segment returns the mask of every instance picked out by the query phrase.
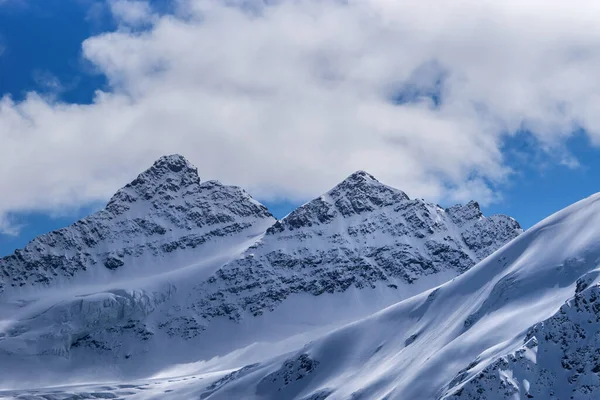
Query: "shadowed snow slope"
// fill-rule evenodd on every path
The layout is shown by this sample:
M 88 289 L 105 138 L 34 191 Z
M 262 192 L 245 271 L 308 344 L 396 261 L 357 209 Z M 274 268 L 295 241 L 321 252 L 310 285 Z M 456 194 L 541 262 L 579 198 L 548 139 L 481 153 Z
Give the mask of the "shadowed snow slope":
M 278 222 L 243 190 L 213 182 L 201 182 L 194 167 L 179 155 L 160 158 L 151 168 L 118 192 L 103 210 L 67 228 L 37 238 L 24 249 L 0 261 L 0 389 L 24 389 L 23 396 L 35 396 L 26 388 L 84 383 L 89 386 L 57 389 L 52 396 L 80 396 L 83 390 L 91 397 L 124 396 L 122 385 L 131 386 L 127 396 L 163 398 L 166 389 L 170 397 L 261 398 L 323 398 L 328 395 L 347 399 L 355 390 L 370 398 L 396 389 L 400 395 L 411 386 L 418 392 L 419 364 L 435 370 L 434 356 L 456 333 L 448 319 L 462 308 L 474 307 L 480 296 L 490 298 L 480 309 L 469 311 L 459 323 L 467 336 L 476 334 L 494 307 L 501 309 L 505 292 L 471 294 L 486 279 L 492 279 L 511 260 L 498 261 L 498 252 L 486 260 L 485 274 L 467 273 L 475 277 L 456 293 L 442 287 L 435 295 L 415 298 L 341 330 L 337 329 L 441 284 L 461 274 L 522 232 L 515 220 L 505 216 L 484 217 L 476 202 L 444 209 L 382 184 L 366 172 L 356 172 L 324 195 L 305 204 Z M 455 357 L 442 368 L 455 374 L 464 367 L 462 358 Z M 447 376 L 433 370 L 436 387 L 441 390 Z M 119 381 L 106 391 L 93 383 Z M 294 355 L 295 350 L 320 337 L 317 341 Z M 439 308 L 440 327 L 431 311 Z
M 598 288 L 600 253 L 600 195 L 594 195 L 543 221 L 462 275 L 439 287 L 394 305 L 372 316 L 331 333 L 286 356 L 253 366 L 212 392 L 210 399 L 244 398 L 249 399 L 440 399 L 518 399 L 531 398 L 554 399 L 596 399 L 600 397 L 600 301 Z

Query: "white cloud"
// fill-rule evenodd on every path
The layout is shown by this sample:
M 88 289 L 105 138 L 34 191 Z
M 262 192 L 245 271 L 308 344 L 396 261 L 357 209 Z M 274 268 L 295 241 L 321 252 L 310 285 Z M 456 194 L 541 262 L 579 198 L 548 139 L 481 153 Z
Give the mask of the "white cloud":
M 147 1 L 135 0 L 110 0 L 110 8 L 112 13 L 118 22 L 133 26 L 142 25 L 149 23 L 155 18 L 149 3 Z
M 7 215 L 0 215 L 0 233 L 11 236 L 18 236 L 23 225 L 17 223 L 11 218 Z
M 256 195 L 307 198 L 318 195 L 356 169 L 366 169 L 386 183 L 404 189 L 411 196 L 462 201 L 472 197 L 484 203 L 499 196 L 492 186 L 505 181 L 511 174 L 501 150 L 504 139 L 522 128 L 531 130 L 545 149 L 559 148 L 575 128 L 584 128 L 594 143 L 600 143 L 600 81 L 596 76 L 600 66 L 600 25 L 596 24 L 600 3 L 578 0 L 568 2 L 549 0 L 482 2 L 477 0 L 402 2 L 379 0 L 318 1 L 310 0 L 253 1 L 180 0 L 178 14 L 153 18 L 150 28 L 144 32 L 123 30 L 94 37 L 83 43 L 84 55 L 110 79 L 111 92 L 98 92 L 93 105 L 64 104 L 31 93 L 26 100 L 16 103 L 6 96 L 0 103 L 0 212 L 75 206 L 107 197 L 163 153 L 181 152 L 199 167 L 201 177 L 242 185 Z M 395 106 L 390 101 L 401 88 L 410 88 L 412 95 L 431 91 L 442 78 L 440 107 L 427 97 Z M 139 20 L 123 8 L 114 12 L 125 23 L 147 19 L 153 12 L 144 9 Z
M 48 71 L 42 70 L 35 70 L 33 73 L 33 79 L 37 85 L 47 93 L 56 94 L 64 91 L 65 87 L 59 79 L 54 75 Z

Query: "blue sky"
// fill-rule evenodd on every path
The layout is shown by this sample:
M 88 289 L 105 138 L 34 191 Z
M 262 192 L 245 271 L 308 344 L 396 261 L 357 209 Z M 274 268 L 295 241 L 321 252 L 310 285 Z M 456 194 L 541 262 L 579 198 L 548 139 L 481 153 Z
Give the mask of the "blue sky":
M 107 78 L 112 72 L 107 66 L 92 62 L 82 53 L 82 43 L 87 39 L 103 33 L 123 29 L 134 38 L 142 25 L 130 25 L 124 28 L 124 22 L 113 15 L 108 4 L 100 0 L 55 0 L 33 1 L 9 0 L 0 4 L 0 48 L 4 49 L 0 57 L 0 95 L 9 95 L 17 103 L 26 100 L 26 93 L 34 91 L 61 104 L 93 104 L 95 90 L 110 92 L 117 91 L 113 81 L 127 75 L 121 72 Z M 483 201 L 485 214 L 501 213 L 513 216 L 525 227 L 529 227 L 546 216 L 580 199 L 598 191 L 597 177 L 600 170 L 600 160 L 597 148 L 591 145 L 589 132 L 584 127 L 576 127 L 548 152 L 541 149 L 542 134 L 536 131 L 540 123 L 532 124 L 531 133 L 526 123 L 521 123 L 521 132 L 504 138 L 498 147 L 503 159 L 500 167 L 513 171 L 499 178 L 496 166 L 492 172 L 479 172 L 488 166 L 486 159 L 470 166 L 477 178 L 482 175 L 481 182 L 488 182 L 493 191 L 493 200 Z M 123 177 L 117 177 L 106 185 L 103 193 L 86 196 L 72 203 L 57 200 L 56 205 L 45 207 L 32 200 L 32 206 L 17 207 L 8 205 L 4 213 L 10 217 L 11 225 L 19 228 L 16 235 L 0 234 L 0 255 L 5 255 L 24 245 L 35 236 L 67 225 L 98 208 L 111 189 L 115 192 L 134 172 L 129 170 Z M 225 180 L 248 185 L 250 191 L 267 205 L 276 216 L 281 217 L 299 204 L 322 191 L 336 179 L 340 180 L 353 169 L 367 169 L 383 181 L 405 190 L 411 195 L 411 188 L 420 193 L 435 193 L 435 200 L 446 206 L 457 202 L 457 197 L 438 189 L 420 189 L 418 179 L 408 175 L 405 188 L 401 174 L 391 183 L 385 179 L 385 166 L 380 167 L 384 175 L 365 166 L 357 155 L 357 163 L 349 163 L 342 171 L 332 170 L 326 181 L 304 188 L 300 193 L 283 186 L 272 193 L 265 189 L 264 181 L 255 180 L 241 169 L 224 172 Z M 139 169 L 157 154 L 160 148 L 146 151 L 136 162 L 135 168 Z M 435 104 L 431 109 L 437 109 L 445 103 L 443 93 L 428 94 Z M 410 93 L 396 92 L 393 97 L 409 103 L 416 95 L 412 88 Z M 284 151 L 286 147 L 276 140 L 266 138 L 266 143 L 276 152 Z M 167 9 L 164 2 L 155 1 L 151 5 L 157 15 L 163 15 Z M 184 146 L 164 148 L 164 153 L 176 151 L 188 156 Z M 209 174 L 208 178 L 223 179 L 217 166 Z M 471 181 L 468 174 L 451 182 L 451 186 L 460 186 L 461 179 Z M 315 175 L 320 168 L 330 170 L 326 163 L 307 171 Z M 299 183 L 305 181 L 294 174 L 291 180 Z M 558 128 L 547 129 L 538 128 L 543 133 L 553 132 Z M 466 197 L 475 197 L 480 191 L 474 190 Z M 437 78 L 432 81 L 437 89 L 441 81 Z M 437 157 L 424 152 L 423 158 Z M 200 174 L 204 177 L 203 166 L 199 164 Z M 306 165 L 312 162 L 305 157 Z M 11 175 L 20 173 L 16 169 Z M 389 170 L 396 167 L 389 164 Z M 37 185 L 32 179 L 30 185 Z M 563 162 L 566 156 L 570 161 Z
M 43 1 L 6 3 L 0 11 L 0 35 L 5 51 L 0 61 L 2 79 L 0 85 L 2 94 L 9 93 L 17 99 L 21 99 L 27 91 L 50 89 L 42 81 L 57 79 L 66 87 L 61 94 L 67 102 L 89 102 L 95 89 L 106 83 L 102 75 L 94 74 L 92 68 L 84 62 L 81 56 L 81 44 L 84 39 L 101 30 L 113 28 L 110 18 L 106 17 L 99 21 L 91 21 L 88 16 L 90 8 L 88 2 L 47 0 Z

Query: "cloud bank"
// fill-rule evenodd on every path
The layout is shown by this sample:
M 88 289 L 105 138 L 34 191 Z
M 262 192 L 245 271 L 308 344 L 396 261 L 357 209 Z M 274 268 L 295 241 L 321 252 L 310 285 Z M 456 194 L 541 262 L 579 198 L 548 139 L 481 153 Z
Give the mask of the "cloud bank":
M 262 198 L 306 199 L 318 195 L 356 169 L 366 169 L 384 182 L 405 190 L 408 194 L 433 200 L 462 201 L 474 197 L 485 203 L 494 200 L 512 172 L 502 153 L 505 139 L 522 131 L 530 132 L 548 153 L 560 148 L 575 131 L 583 129 L 594 144 L 600 143 L 600 79 L 600 27 L 597 23 L 600 5 L 590 1 L 462 1 L 320 0 L 179 0 L 175 13 L 159 15 L 144 1 L 114 0 L 110 5 L 120 29 L 90 38 L 82 44 L 83 56 L 109 79 L 110 89 L 97 92 L 92 104 L 67 104 L 37 92 L 18 102 L 5 95 L 0 104 L 0 222 L 10 212 L 71 207 L 105 199 L 162 154 L 180 152 L 198 166 L 201 177 L 240 185 Z

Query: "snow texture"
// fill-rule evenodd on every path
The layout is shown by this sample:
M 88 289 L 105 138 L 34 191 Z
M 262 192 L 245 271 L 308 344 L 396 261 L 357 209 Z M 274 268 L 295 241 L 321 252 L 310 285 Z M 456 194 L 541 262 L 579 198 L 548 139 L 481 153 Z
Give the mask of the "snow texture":
M 428 399 L 470 392 L 476 372 L 465 368 L 478 358 L 480 369 L 521 348 L 531 327 L 556 313 L 564 301 L 574 295 L 574 282 L 590 270 L 584 252 L 573 252 L 553 274 L 544 270 L 536 274 L 533 260 L 523 268 L 522 253 L 536 252 L 539 228 L 523 234 L 516 220 L 502 215 L 484 217 L 475 201 L 445 209 L 380 183 L 366 172 L 358 171 L 325 194 L 305 204 L 278 222 L 243 190 L 213 181 L 201 182 L 195 168 L 179 155 L 164 157 L 115 194 L 104 209 L 64 229 L 41 236 L 11 256 L 0 259 L 0 377 L 0 397 L 45 398 L 165 398 L 253 399 L 398 398 Z M 532 255 L 527 259 L 559 264 L 563 258 L 551 256 L 565 247 L 553 242 L 541 257 Z M 531 378 L 529 390 L 535 390 L 536 380 Z M 576 229 L 569 240 L 583 233 Z M 522 309 L 532 311 L 521 319 Z M 539 233 L 538 242 L 549 238 Z
M 373 315 L 326 334 L 295 351 L 262 362 L 243 378 L 232 380 L 211 395 L 211 399 L 245 398 L 250 399 L 293 399 L 316 398 L 339 399 L 596 399 L 600 396 L 599 312 L 600 308 L 600 240 L 597 228 L 600 222 L 600 194 L 586 199 L 544 220 L 463 274 L 438 287 L 400 302 Z M 306 356 L 315 366 L 309 372 L 297 361 Z M 301 378 L 288 385 L 281 385 L 281 375 Z M 264 383 L 276 372 L 277 379 L 267 388 Z

